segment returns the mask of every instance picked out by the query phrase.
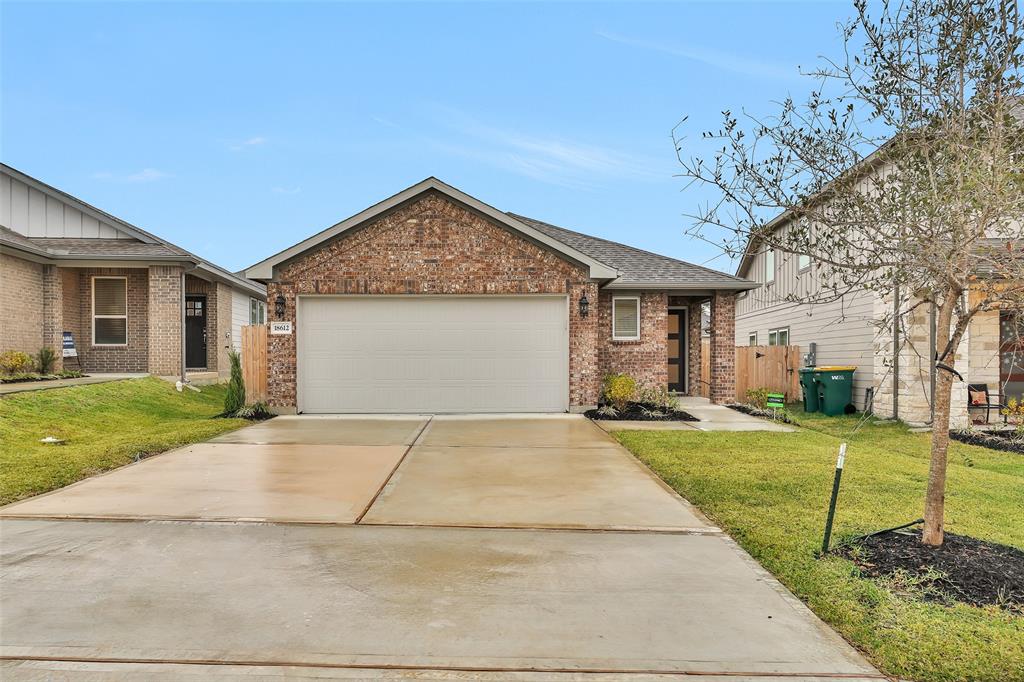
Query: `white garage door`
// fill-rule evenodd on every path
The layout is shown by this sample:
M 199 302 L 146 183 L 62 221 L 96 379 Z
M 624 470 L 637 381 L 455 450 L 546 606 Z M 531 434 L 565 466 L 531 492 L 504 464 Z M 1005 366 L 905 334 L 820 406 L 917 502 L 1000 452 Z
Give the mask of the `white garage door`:
M 328 297 L 306 296 L 299 298 L 297 332 L 298 410 L 308 413 L 564 412 L 568 407 L 568 300 L 563 296 Z

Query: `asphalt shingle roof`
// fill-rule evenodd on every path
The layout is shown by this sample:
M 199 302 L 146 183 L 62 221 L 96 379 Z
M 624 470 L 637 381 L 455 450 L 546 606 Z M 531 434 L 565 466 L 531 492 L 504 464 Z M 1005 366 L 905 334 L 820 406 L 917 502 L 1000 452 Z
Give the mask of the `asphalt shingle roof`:
M 757 287 L 756 283 L 732 275 L 623 244 L 580 233 L 513 213 L 508 213 L 512 217 L 584 254 L 620 271 L 621 275 L 615 282 L 616 287 L 635 285 L 639 287 L 703 286 L 710 289 L 719 288 L 739 289 Z
M 183 250 L 172 248 L 171 244 L 163 243 L 152 244 L 130 239 L 82 238 L 45 238 L 31 237 L 27 240 L 50 253 L 72 256 L 92 256 L 107 257 L 130 256 L 182 256 L 187 255 Z

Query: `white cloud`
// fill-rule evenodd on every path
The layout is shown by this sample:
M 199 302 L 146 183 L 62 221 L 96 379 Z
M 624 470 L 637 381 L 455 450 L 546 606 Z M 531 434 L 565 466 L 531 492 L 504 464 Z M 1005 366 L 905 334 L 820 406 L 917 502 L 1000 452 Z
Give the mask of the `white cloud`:
M 266 138 L 261 136 L 254 136 L 243 141 L 230 144 L 229 149 L 233 151 L 241 151 L 248 148 L 262 145 L 266 143 Z
M 427 141 L 438 150 L 476 160 L 550 184 L 575 188 L 588 188 L 602 180 L 612 179 L 653 180 L 670 177 L 671 171 L 666 168 L 661 172 L 664 162 L 558 135 L 538 135 L 486 124 L 462 112 L 448 108 L 439 108 L 438 119 L 466 140 L 456 141 L 432 139 Z
M 629 46 L 658 52 L 684 58 L 727 71 L 757 78 L 790 79 L 799 78 L 800 74 L 795 66 L 773 63 L 762 58 L 750 58 L 730 52 L 694 46 L 686 46 L 636 39 L 605 31 L 597 31 L 597 35 L 609 41 Z
M 271 188 L 271 192 L 275 194 L 288 195 L 293 195 L 297 194 L 301 191 L 301 187 L 290 187 L 275 186 Z
M 140 171 L 132 173 L 120 174 L 105 171 L 97 172 L 92 175 L 93 179 L 113 182 L 130 183 L 144 183 L 158 181 L 172 176 L 169 174 L 154 168 L 145 168 Z

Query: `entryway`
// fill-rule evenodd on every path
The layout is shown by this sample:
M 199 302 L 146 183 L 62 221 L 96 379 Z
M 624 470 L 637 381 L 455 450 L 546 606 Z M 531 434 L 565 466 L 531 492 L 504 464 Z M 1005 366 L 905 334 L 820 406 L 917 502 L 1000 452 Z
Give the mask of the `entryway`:
M 186 295 L 185 300 L 185 361 L 187 369 L 207 369 L 207 333 L 206 328 L 207 314 L 206 295 Z

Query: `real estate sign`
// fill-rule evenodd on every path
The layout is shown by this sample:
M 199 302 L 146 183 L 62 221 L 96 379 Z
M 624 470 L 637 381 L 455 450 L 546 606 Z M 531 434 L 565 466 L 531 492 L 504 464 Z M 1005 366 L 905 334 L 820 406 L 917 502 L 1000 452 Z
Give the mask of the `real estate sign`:
M 62 341 L 62 357 L 77 357 L 77 352 L 72 332 L 68 331 L 64 331 Z

